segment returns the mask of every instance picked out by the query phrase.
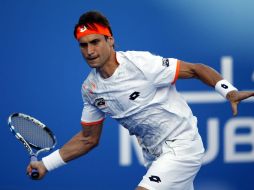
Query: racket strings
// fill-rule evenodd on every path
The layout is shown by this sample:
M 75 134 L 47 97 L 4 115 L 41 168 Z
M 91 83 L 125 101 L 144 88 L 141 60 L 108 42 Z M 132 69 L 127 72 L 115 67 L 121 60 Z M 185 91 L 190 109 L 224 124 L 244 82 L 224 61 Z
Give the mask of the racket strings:
M 37 124 L 34 122 L 28 119 L 20 117 L 13 117 L 11 123 L 11 125 L 15 127 L 16 132 L 17 132 L 29 143 L 41 148 L 48 148 L 53 146 L 55 141 L 54 140 L 52 136 L 45 130 Z

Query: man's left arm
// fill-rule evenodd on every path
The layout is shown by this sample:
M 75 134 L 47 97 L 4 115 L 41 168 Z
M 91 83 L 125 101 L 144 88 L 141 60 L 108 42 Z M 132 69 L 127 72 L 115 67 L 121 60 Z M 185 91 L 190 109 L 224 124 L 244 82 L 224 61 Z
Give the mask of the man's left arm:
M 239 91 L 231 85 L 228 81 L 224 80 L 220 74 L 217 71 L 210 67 L 206 65 L 202 64 L 198 64 L 188 63 L 183 61 L 179 61 L 180 67 L 178 75 L 178 78 L 184 79 L 195 78 L 200 80 L 206 84 L 210 86 L 215 88 L 216 90 L 217 91 L 230 101 L 233 113 L 233 115 L 237 115 L 237 105 L 243 100 L 248 98 L 252 96 L 254 96 L 254 92 L 252 91 Z

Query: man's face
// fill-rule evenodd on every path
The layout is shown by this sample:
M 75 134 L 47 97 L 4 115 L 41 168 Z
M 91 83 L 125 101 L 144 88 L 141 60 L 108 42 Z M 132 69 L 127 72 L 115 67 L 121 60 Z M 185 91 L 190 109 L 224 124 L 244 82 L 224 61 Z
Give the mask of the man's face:
M 90 34 L 79 39 L 80 48 L 83 56 L 90 67 L 95 68 L 100 68 L 104 66 L 104 65 L 108 60 L 113 49 L 113 39 L 112 37 L 108 37 L 108 39 L 105 39 L 105 36 L 98 34 Z

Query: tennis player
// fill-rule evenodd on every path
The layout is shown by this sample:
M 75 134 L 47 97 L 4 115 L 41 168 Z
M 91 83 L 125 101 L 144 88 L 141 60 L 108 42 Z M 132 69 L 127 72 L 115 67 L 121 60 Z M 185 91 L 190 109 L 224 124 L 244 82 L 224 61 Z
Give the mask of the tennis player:
M 75 37 L 79 44 L 81 52 L 87 63 L 92 69 L 82 86 L 82 95 L 84 102 L 84 106 L 81 119 L 82 130 L 60 149 L 43 158 L 39 161 L 30 163 L 26 171 L 30 174 L 33 167 L 39 170 L 39 179 L 43 178 L 47 171 L 51 171 L 87 153 L 98 145 L 102 130 L 103 122 L 106 115 L 115 119 L 123 126 L 129 130 L 130 135 L 135 135 L 142 149 L 147 171 L 135 190 L 193 190 L 193 181 L 201 166 L 204 153 L 204 147 L 197 126 L 197 119 L 194 115 L 184 99 L 176 90 L 176 80 L 195 78 L 214 88 L 217 92 L 230 101 L 234 115 L 237 115 L 237 106 L 240 101 L 254 95 L 254 92 L 238 91 L 234 86 L 224 79 L 213 69 L 203 64 L 194 64 L 171 58 L 166 58 L 143 51 L 115 51 L 113 34 L 108 19 L 99 12 L 91 11 L 82 15 L 74 30 Z

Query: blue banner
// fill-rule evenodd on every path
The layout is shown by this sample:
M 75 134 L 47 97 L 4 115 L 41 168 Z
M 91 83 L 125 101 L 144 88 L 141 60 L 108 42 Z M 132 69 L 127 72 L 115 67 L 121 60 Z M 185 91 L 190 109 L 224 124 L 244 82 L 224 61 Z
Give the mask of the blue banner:
M 141 152 L 135 139 L 129 136 L 127 131 L 112 119 L 106 118 L 99 146 L 88 154 L 69 163 L 65 166 L 49 173 L 42 181 L 32 181 L 26 175 L 26 167 L 29 162 L 29 158 L 22 144 L 17 141 L 9 131 L 7 124 L 8 115 L 14 112 L 21 112 L 34 116 L 43 122 L 56 133 L 59 148 L 81 129 L 80 122 L 83 102 L 81 96 L 81 84 L 91 70 L 83 59 L 76 41 L 73 36 L 73 29 L 80 15 L 89 10 L 98 10 L 107 16 L 111 23 L 115 41 L 116 50 L 144 50 L 166 57 L 171 57 L 194 63 L 203 63 L 213 67 L 240 90 L 254 90 L 254 59 L 253 55 L 254 45 L 254 1 L 221 0 L 203 0 L 169 0 L 111 1 L 87 0 L 65 1 L 33 0 L 1 0 L 0 5 L 1 28 L 0 33 L 1 48 L 0 65 L 0 86 L 1 90 L 0 107 L 0 129 L 2 149 L 0 160 L 2 171 L 0 181 L 0 190 L 20 190 L 25 189 L 48 190 L 79 190 L 83 189 L 92 190 L 114 190 L 118 189 L 125 190 L 135 189 L 145 173 Z M 217 94 L 214 89 L 205 85 L 198 80 L 178 80 L 176 84 L 178 89 L 188 102 L 194 114 L 198 119 L 198 127 L 206 149 L 204 164 L 196 178 L 195 185 L 195 190 L 254 190 L 254 185 L 252 172 L 254 169 L 254 99 L 250 98 L 239 105 L 239 115 L 233 118 L 230 104 Z

